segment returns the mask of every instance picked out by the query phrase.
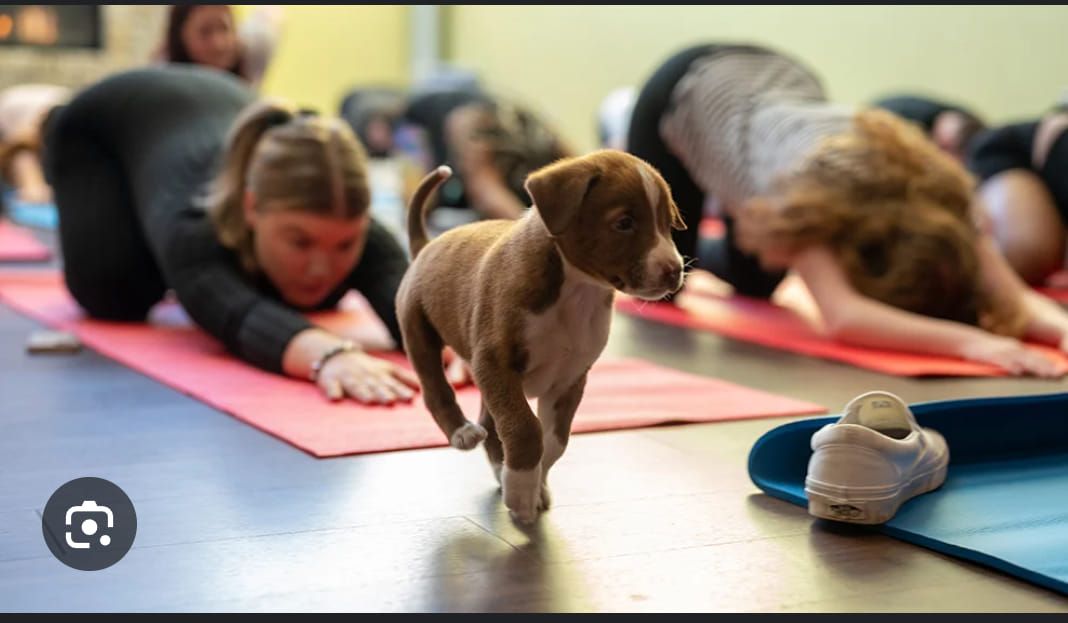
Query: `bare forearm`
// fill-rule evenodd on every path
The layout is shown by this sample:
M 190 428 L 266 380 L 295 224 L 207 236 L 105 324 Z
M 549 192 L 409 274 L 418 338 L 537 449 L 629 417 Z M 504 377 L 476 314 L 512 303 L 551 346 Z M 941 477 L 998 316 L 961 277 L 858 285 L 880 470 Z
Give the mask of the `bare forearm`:
M 888 306 L 873 300 L 857 297 L 850 302 L 842 305 L 830 318 L 826 318 L 828 331 L 836 339 L 853 345 L 946 356 L 963 357 L 969 344 L 989 338 L 987 333 L 978 328 L 950 321 L 922 316 Z
M 1025 283 L 1007 262 L 991 237 L 984 233 L 981 237 L 978 248 L 980 263 L 983 275 L 983 287 L 993 303 L 1016 310 L 1027 318 L 1024 337 L 1030 340 L 1052 345 L 1060 345 L 1068 333 L 1068 314 L 1055 302 L 1041 295 Z
M 1022 296 L 1026 312 L 1030 319 L 1026 329 L 1026 338 L 1033 341 L 1055 346 L 1065 346 L 1068 339 L 1068 313 L 1057 303 L 1030 289 Z
M 977 327 L 911 313 L 863 296 L 852 287 L 830 249 L 816 246 L 806 249 L 795 256 L 793 266 L 809 288 L 832 336 L 846 342 L 863 346 L 910 351 L 920 353 L 952 356 L 995 365 L 1011 374 L 1030 374 L 1049 378 L 1063 376 L 1068 367 L 1028 348 L 1016 339 L 987 332 Z
M 835 339 L 855 345 L 949 356 L 963 356 L 969 345 L 990 338 L 988 334 L 978 328 L 954 322 L 919 315 L 896 308 L 860 294 L 851 286 L 833 254 L 827 248 L 813 247 L 803 251 L 794 258 L 794 268 L 810 291 L 828 332 Z

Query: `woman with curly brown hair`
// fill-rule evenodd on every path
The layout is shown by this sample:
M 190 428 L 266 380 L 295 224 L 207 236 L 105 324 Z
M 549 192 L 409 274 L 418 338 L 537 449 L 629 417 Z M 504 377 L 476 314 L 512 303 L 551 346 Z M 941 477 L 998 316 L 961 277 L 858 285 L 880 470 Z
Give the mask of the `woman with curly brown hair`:
M 664 176 L 689 227 L 675 236 L 680 251 L 745 295 L 769 298 L 791 270 L 807 285 L 829 335 L 857 345 L 954 356 L 998 365 L 1015 374 L 1061 376 L 1065 370 L 1021 343 L 1025 338 L 1068 348 L 1068 313 L 1027 288 L 1005 261 L 980 221 L 981 210 L 975 209 L 975 180 L 953 159 L 941 151 L 913 125 L 883 110 L 853 110 L 829 103 L 818 78 L 801 63 L 775 51 L 751 45 L 704 45 L 686 49 L 666 61 L 643 86 L 632 114 L 627 149 L 657 167 Z M 709 194 L 724 208 L 727 235 L 720 254 L 698 254 L 698 222 Z

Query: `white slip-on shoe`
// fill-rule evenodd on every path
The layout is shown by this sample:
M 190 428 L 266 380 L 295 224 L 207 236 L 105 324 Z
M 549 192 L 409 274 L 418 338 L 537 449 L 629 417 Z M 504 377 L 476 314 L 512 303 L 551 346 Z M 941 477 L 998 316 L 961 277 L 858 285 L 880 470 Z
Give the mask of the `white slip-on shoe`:
M 857 524 L 881 524 L 892 518 L 902 504 L 915 496 L 937 489 L 945 480 L 950 453 L 945 440 L 937 431 L 920 427 L 905 402 L 889 392 L 875 391 L 858 396 L 847 405 L 843 416 L 835 423 L 824 426 L 812 436 L 811 447 L 814 452 L 809 462 L 805 488 L 810 515 L 826 519 Z

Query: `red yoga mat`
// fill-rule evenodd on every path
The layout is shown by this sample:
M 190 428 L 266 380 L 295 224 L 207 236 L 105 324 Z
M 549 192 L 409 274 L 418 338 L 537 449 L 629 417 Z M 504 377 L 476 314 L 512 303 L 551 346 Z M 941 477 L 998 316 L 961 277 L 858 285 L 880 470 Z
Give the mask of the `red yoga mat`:
M 1036 290 L 1042 294 L 1058 302 L 1068 304 L 1068 288 L 1041 287 Z
M 29 230 L 4 220 L 0 220 L 0 262 L 43 262 L 51 259 L 52 254 L 48 247 L 37 240 Z
M 695 296 L 692 309 L 685 310 L 668 303 L 646 303 L 622 297 L 617 301 L 617 309 L 631 315 L 686 328 L 705 330 L 732 338 L 790 352 L 832 360 L 892 375 L 913 377 L 928 376 L 989 377 L 1008 375 L 1004 370 L 992 365 L 954 358 L 866 348 L 839 343 L 820 334 L 794 311 L 765 301 L 738 296 L 731 297 Z M 1068 360 L 1063 353 L 1051 348 L 1035 345 L 1051 357 Z
M 17 310 L 49 325 L 76 333 L 87 346 L 318 457 L 326 457 L 448 445 L 419 399 L 414 404 L 391 407 L 367 407 L 351 402 L 329 404 L 312 384 L 261 371 L 229 356 L 218 342 L 203 332 L 190 327 L 177 305 L 153 314 L 157 324 L 109 323 L 85 319 L 66 291 L 58 274 L 20 273 L 0 274 L 0 300 Z M 824 407 L 714 379 L 682 373 L 638 360 L 603 361 L 594 366 L 573 428 L 577 433 L 642 427 L 668 423 L 700 422 L 825 413 Z M 365 313 L 333 313 L 314 316 L 312 320 L 335 329 L 346 323 L 367 324 Z M 471 419 L 478 414 L 479 393 L 475 388 L 460 390 L 459 403 Z M 402 354 L 388 355 L 402 362 Z
M 703 238 L 723 238 L 726 234 L 725 222 L 720 219 L 711 217 L 707 217 L 702 219 L 699 225 L 699 236 Z

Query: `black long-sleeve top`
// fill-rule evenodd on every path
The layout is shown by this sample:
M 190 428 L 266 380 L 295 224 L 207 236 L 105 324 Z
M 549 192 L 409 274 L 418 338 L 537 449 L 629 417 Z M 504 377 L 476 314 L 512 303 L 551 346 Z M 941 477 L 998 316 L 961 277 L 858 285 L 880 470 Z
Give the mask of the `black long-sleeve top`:
M 261 368 L 281 373 L 283 352 L 296 334 L 312 326 L 301 312 L 333 308 L 350 288 L 361 292 L 385 323 L 397 344 L 401 343 L 393 298 L 408 264 L 408 256 L 386 228 L 372 220 L 365 249 L 355 268 L 334 291 L 312 309 L 298 310 L 284 304 L 278 291 L 263 274 L 248 274 L 241 266 L 236 253 L 220 244 L 211 221 L 198 200 L 219 164 L 228 130 L 241 110 L 257 97 L 243 83 L 222 72 L 194 66 L 163 66 L 124 72 L 102 80 L 78 94 L 55 118 L 46 130 L 46 165 L 50 184 L 92 189 L 94 181 L 86 175 L 100 175 L 98 167 L 84 167 L 84 158 L 96 158 L 115 163 L 106 172 L 117 176 L 129 193 L 129 214 L 116 216 L 116 205 L 96 206 L 90 191 L 78 206 L 60 206 L 61 222 L 65 209 L 99 210 L 102 219 L 77 219 L 78 225 L 88 222 L 87 231 L 63 232 L 66 239 L 91 241 L 97 234 L 106 234 L 107 218 L 136 218 L 163 278 L 192 319 L 239 357 Z M 92 266 L 68 266 L 66 270 L 92 270 Z M 102 249 L 94 253 L 120 253 L 122 249 Z

